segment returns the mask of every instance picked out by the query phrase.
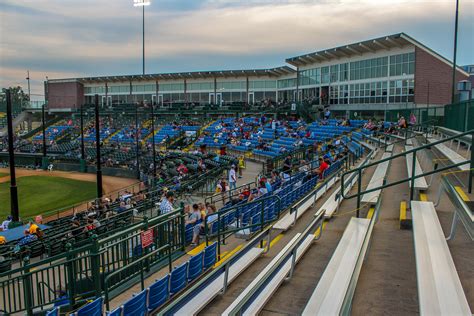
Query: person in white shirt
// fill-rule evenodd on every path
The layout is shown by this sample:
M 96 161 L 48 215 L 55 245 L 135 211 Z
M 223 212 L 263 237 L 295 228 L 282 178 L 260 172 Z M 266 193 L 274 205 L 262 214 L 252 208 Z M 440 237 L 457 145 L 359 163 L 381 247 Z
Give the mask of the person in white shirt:
M 236 189 L 236 180 L 237 182 L 236 173 L 236 168 L 233 164 L 229 172 L 229 184 L 230 190 L 235 189 Z
M 8 229 L 9 224 L 11 223 L 13 218 L 12 217 L 10 214 L 5 221 L 4 220 L 0 226 L 0 229 L 3 231 L 7 231 Z

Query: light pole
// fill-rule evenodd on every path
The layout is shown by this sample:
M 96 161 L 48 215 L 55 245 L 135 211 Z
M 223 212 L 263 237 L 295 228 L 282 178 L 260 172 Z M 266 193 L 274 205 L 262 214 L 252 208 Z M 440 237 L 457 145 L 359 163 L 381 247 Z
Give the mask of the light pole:
M 454 43 L 454 49 L 452 77 L 452 90 L 451 103 L 455 103 L 455 96 L 456 82 L 455 76 L 456 78 L 456 68 L 457 50 L 457 46 L 458 26 L 459 6 L 459 0 L 456 0 L 455 19 Z
M 143 76 L 145 73 L 145 6 L 147 6 L 151 4 L 150 0 L 134 0 L 134 6 L 137 7 L 142 7 L 142 58 Z
M 26 78 L 28 85 L 28 98 L 29 100 L 27 101 L 31 101 L 31 96 L 30 83 L 30 79 L 29 70 L 27 70 L 27 78 Z

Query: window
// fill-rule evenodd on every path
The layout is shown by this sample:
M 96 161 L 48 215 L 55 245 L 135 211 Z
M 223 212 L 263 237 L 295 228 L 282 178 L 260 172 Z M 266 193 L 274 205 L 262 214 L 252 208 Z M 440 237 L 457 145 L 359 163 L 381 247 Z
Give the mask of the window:
M 321 68 L 321 83 L 326 84 L 324 83 L 329 83 L 329 66 L 326 66 Z
M 414 80 L 391 80 L 390 83 L 390 91 L 389 101 L 392 103 L 402 103 L 413 102 L 414 96 Z
M 398 76 L 414 74 L 415 58 L 415 53 L 404 53 L 406 54 L 402 54 L 390 56 L 390 76 Z
M 387 77 L 388 57 L 379 57 L 381 58 L 376 58 L 365 60 L 353 62 L 350 63 L 350 80 L 355 80 L 367 79 L 376 78 Z

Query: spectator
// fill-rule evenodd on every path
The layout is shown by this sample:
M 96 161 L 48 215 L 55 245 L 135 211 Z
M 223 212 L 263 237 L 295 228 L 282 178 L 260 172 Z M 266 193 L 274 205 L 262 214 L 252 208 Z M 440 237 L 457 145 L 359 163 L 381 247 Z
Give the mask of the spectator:
M 324 171 L 328 169 L 329 167 L 329 166 L 326 161 L 322 160 L 324 159 L 320 157 L 318 160 L 319 162 L 319 167 L 316 171 L 316 172 L 319 176 L 322 179 L 324 176 Z
M 18 242 L 15 247 L 15 252 L 19 252 L 20 248 L 21 247 L 30 243 L 37 240 L 39 238 L 34 234 L 32 234 L 28 231 L 30 230 L 25 230 L 24 233 L 25 236 L 21 238 Z
M 30 234 L 34 234 L 36 235 L 38 234 L 39 226 L 31 220 L 30 219 L 29 224 L 30 224 L 29 229 L 28 228 Z
M 413 126 L 414 125 L 416 125 L 417 121 L 417 119 L 415 115 L 413 114 L 415 113 L 411 113 L 410 116 L 409 120 L 409 124 Z
M 216 213 L 216 207 L 213 205 L 209 205 L 206 217 L 203 218 L 203 220 L 201 224 L 195 226 L 193 230 L 193 237 L 191 246 L 197 246 L 199 243 L 200 239 L 200 235 L 204 233 L 205 231 L 205 226 L 203 226 L 207 223 L 209 231 L 212 227 L 212 223 L 216 221 L 218 219 L 218 215 Z
M 2 222 L 2 224 L 0 226 L 0 231 L 7 231 L 8 229 L 9 224 L 12 222 L 13 217 L 10 215 L 8 216 L 7 216 L 6 220 Z
M 236 189 L 236 180 L 237 182 L 236 174 L 236 170 L 235 172 L 236 166 L 234 165 L 232 165 L 230 170 L 229 173 L 229 184 L 230 190 Z
M 238 159 L 238 166 L 239 174 L 239 178 L 242 178 L 242 175 L 243 169 L 247 168 L 245 166 L 245 161 L 244 156 L 240 156 Z
M 284 173 L 288 173 L 290 172 L 292 168 L 291 155 L 289 155 L 285 158 L 282 170 Z
M 192 207 L 192 211 L 189 215 L 188 213 L 188 218 L 185 222 L 186 225 L 195 225 L 201 219 L 201 215 L 198 204 L 193 204 Z
M 169 190 L 163 198 L 160 204 L 160 213 L 161 215 L 174 211 L 173 205 L 172 204 L 174 200 L 174 196 L 173 192 L 170 191 Z
M 222 178 L 217 184 L 216 189 L 216 193 L 221 193 L 223 204 L 227 203 L 226 202 L 226 196 L 225 192 L 229 191 L 228 190 L 227 184 L 224 178 Z
M 271 193 L 273 191 L 272 186 L 272 185 L 269 178 L 267 178 L 265 182 L 265 186 L 267 190 L 267 192 Z

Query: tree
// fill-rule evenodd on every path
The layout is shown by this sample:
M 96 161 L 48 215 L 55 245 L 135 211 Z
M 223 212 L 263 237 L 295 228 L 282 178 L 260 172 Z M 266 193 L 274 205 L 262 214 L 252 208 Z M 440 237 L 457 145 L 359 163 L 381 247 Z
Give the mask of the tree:
M 19 102 L 29 101 L 30 99 L 29 95 L 23 91 L 22 87 L 18 86 L 14 87 L 9 87 L 13 103 L 21 101 Z M 2 92 L 0 95 L 0 101 L 5 103 L 6 99 L 6 92 L 7 88 L 2 88 Z

